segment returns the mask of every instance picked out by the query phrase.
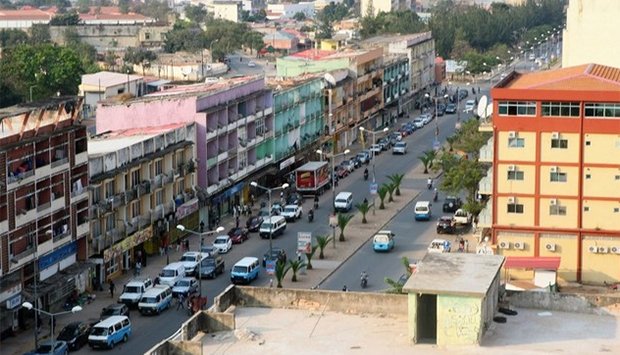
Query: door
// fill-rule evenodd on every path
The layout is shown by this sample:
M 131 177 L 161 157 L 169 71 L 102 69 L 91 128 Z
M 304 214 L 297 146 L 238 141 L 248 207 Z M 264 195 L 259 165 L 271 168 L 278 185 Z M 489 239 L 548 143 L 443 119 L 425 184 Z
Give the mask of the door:
M 416 326 L 417 334 L 417 343 L 425 343 L 436 344 L 437 314 L 437 296 L 430 294 L 423 294 L 418 297 Z

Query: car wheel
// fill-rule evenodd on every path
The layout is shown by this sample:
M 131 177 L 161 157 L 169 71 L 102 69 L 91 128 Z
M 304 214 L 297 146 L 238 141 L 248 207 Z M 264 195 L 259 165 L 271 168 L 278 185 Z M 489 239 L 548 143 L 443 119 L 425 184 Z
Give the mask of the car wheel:
M 128 337 L 126 333 L 123 337 L 123 341 L 125 344 L 128 340 Z

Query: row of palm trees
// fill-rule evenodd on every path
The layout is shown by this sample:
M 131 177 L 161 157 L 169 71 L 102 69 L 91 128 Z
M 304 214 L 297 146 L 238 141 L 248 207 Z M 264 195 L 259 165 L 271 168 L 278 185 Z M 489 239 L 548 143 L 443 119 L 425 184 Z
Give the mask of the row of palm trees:
M 312 245 L 310 251 L 305 254 L 307 262 L 298 259 L 290 260 L 286 262 L 277 261 L 275 269 L 275 275 L 277 282 L 277 288 L 282 288 L 282 282 L 288 271 L 292 272 L 291 282 L 297 282 L 297 275 L 299 271 L 305 267 L 308 271 L 313 269 L 312 260 L 317 251 L 319 251 L 319 259 L 325 259 L 324 249 L 333 239 L 333 237 L 326 235 L 316 236 L 316 244 Z M 400 196 L 401 194 L 400 187 L 405 174 L 395 174 L 386 176 L 390 181 L 381 185 L 377 191 L 380 201 L 379 209 L 385 209 L 385 199 L 389 196 L 388 202 L 394 202 L 393 195 Z M 344 233 L 346 228 L 354 217 L 354 214 L 349 214 L 337 213 L 337 226 L 340 232 L 338 237 L 339 242 L 345 242 L 346 238 Z M 367 200 L 363 202 L 356 204 L 356 208 L 362 215 L 362 223 L 368 223 L 366 216 L 372 206 Z

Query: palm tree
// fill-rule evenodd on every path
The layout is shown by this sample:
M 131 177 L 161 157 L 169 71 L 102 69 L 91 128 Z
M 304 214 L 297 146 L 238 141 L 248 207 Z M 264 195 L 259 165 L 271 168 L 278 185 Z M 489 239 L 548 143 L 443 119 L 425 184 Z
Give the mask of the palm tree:
M 452 152 L 453 150 L 453 145 L 457 142 L 458 138 L 458 136 L 456 135 L 452 135 L 448 137 L 447 136 L 446 140 L 448 144 L 449 148 L 449 152 Z
M 292 270 L 293 274 L 291 281 L 293 282 L 297 282 L 297 272 L 306 265 L 306 263 L 300 260 L 289 260 L 289 262 L 288 269 Z
M 386 196 L 388 192 L 387 188 L 383 185 L 378 189 L 377 193 L 379 197 L 380 201 L 380 205 L 379 208 L 381 209 L 385 209 L 384 201 Z
M 311 252 L 309 253 L 305 253 L 308 262 L 307 263 L 307 269 L 309 270 L 313 269 L 311 262 L 312 259 L 314 255 L 318 248 L 318 245 L 315 245 L 311 247 Z
M 400 196 L 401 194 L 400 190 L 400 186 L 405 175 L 403 174 L 392 174 L 394 175 L 389 175 L 388 177 L 390 180 L 395 186 L 395 194 L 396 196 Z
M 326 235 L 324 236 L 317 236 L 316 238 L 318 247 L 320 252 L 319 257 L 319 259 L 324 259 L 324 249 L 332 239 L 333 238 Z
M 277 281 L 277 288 L 282 288 L 282 281 L 287 273 L 289 271 L 290 267 L 285 265 L 285 263 L 278 261 L 275 266 L 275 274 Z
M 423 152 L 423 155 L 419 156 L 418 159 L 423 163 L 424 167 L 424 174 L 428 174 L 428 169 L 432 167 L 433 162 L 436 157 L 436 152 L 433 150 L 428 150 Z
M 338 216 L 338 226 L 340 230 L 340 234 L 339 239 L 340 243 L 345 241 L 344 231 L 346 227 L 353 217 L 353 215 L 351 214 L 343 214 L 339 213 Z
M 393 195 L 394 191 L 396 187 L 394 183 L 386 183 L 385 186 L 388 192 L 389 197 L 388 198 L 388 202 L 394 202 Z
M 367 223 L 366 215 L 369 211 L 371 206 L 370 205 L 367 201 L 365 202 L 356 204 L 355 208 L 356 207 L 359 210 L 363 217 L 362 222 L 363 224 Z
M 387 293 L 396 294 L 400 294 L 402 293 L 402 289 L 404 285 L 388 277 L 384 277 L 384 282 L 390 286 L 390 288 L 387 292 Z

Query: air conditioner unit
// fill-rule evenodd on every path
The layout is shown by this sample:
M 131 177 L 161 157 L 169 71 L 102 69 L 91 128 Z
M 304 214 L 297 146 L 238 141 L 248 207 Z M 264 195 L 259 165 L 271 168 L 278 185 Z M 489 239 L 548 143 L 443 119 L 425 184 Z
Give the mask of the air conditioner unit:
M 619 254 L 620 254 L 620 248 L 619 246 L 615 246 L 610 248 L 610 253 Z
M 559 139 L 560 137 L 560 133 L 558 132 L 554 132 L 551 134 L 551 138 L 554 139 Z
M 598 253 L 598 247 L 596 246 L 591 246 L 588 248 L 589 252 L 594 253 Z
M 556 244 L 554 243 L 548 243 L 545 245 L 545 249 L 549 251 L 554 252 L 556 249 Z
M 499 248 L 502 249 L 510 249 L 511 245 L 510 244 L 512 243 L 503 241 L 499 243 Z
M 514 204 L 516 202 L 516 198 L 514 197 L 509 197 L 508 199 L 508 203 L 510 204 Z
M 514 165 L 509 165 L 508 167 L 508 171 L 516 171 L 516 166 Z
M 524 242 L 515 242 L 514 244 L 514 248 L 519 250 L 523 250 L 525 246 Z
M 554 206 L 557 205 L 557 199 L 551 199 L 550 201 L 550 205 Z
M 508 133 L 508 137 L 511 138 L 516 138 L 517 135 L 515 131 L 511 131 L 509 132 Z
M 608 253 L 609 250 L 608 249 L 610 248 L 606 247 L 598 247 L 598 253 Z
M 551 173 L 557 173 L 559 170 L 559 168 L 557 167 L 551 167 L 550 170 Z

